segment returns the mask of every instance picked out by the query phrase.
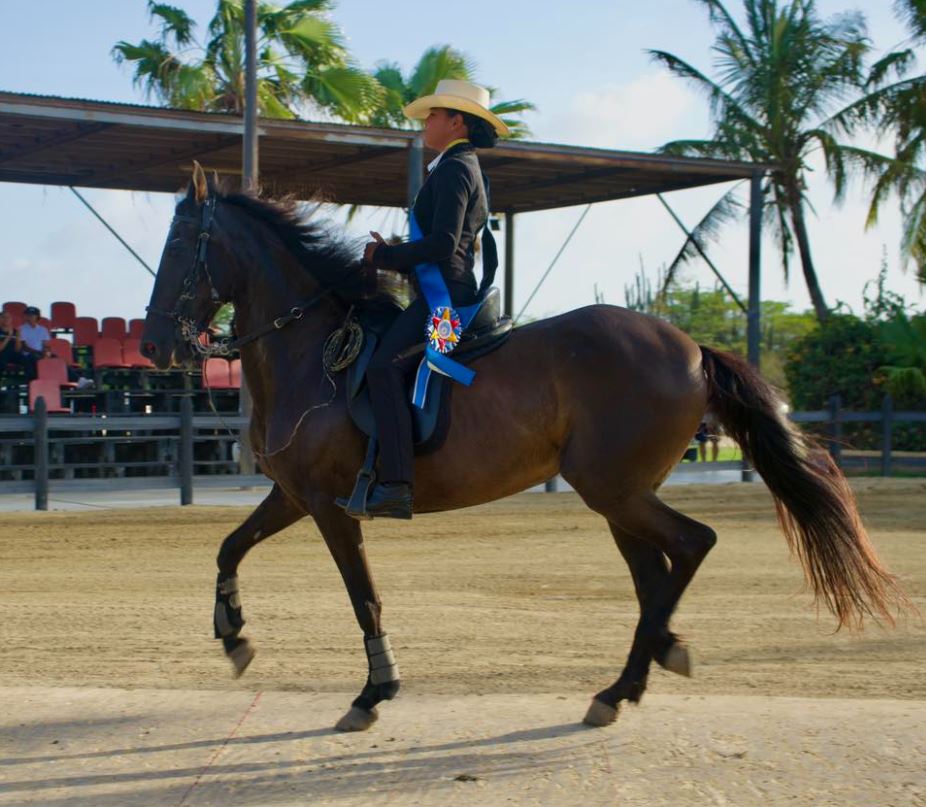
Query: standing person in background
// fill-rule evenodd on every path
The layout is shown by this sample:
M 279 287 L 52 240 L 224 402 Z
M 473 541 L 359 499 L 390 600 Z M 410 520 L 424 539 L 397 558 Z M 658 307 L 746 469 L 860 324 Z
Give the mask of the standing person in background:
M 717 418 L 709 409 L 704 415 L 704 419 L 699 426 L 695 436 L 699 448 L 700 461 L 704 462 L 707 461 L 707 453 L 706 446 L 709 441 L 711 444 L 711 461 L 716 462 L 718 459 L 719 445 L 719 441 L 721 434 L 721 427 Z

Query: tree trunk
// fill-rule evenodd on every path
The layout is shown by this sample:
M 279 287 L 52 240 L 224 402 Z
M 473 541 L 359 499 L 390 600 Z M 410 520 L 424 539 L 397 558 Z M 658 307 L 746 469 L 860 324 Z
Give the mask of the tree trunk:
M 825 302 L 814 267 L 804 216 L 803 205 L 799 189 L 796 185 L 789 185 L 788 192 L 789 206 L 801 261 L 805 280 L 818 321 L 823 324 L 828 319 L 829 309 Z

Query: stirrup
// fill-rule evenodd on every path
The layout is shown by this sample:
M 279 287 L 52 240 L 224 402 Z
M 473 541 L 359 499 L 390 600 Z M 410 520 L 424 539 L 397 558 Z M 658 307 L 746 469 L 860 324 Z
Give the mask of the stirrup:
M 348 500 L 342 505 L 343 499 L 336 500 L 336 504 L 344 506 L 346 514 L 358 520 L 370 520 L 374 517 L 367 512 L 367 500 L 376 478 L 374 467 L 378 445 L 376 436 L 370 436 L 367 449 L 363 464 L 358 472 L 354 488 Z

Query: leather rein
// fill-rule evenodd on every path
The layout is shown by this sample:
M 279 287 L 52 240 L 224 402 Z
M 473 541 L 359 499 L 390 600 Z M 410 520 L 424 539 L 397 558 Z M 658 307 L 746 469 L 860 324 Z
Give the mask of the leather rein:
M 146 312 L 172 319 L 178 326 L 182 337 L 196 353 L 206 356 L 218 355 L 225 356 L 302 318 L 305 312 L 332 292 L 333 288 L 324 289 L 307 300 L 292 306 L 289 310 L 253 332 L 230 342 L 217 343 L 213 345 L 204 345 L 200 340 L 201 335 L 208 332 L 208 323 L 196 321 L 183 315 L 180 309 L 182 302 L 196 300 L 195 290 L 200 275 L 204 276 L 209 285 L 211 301 L 221 302 L 221 297 L 216 289 L 208 268 L 207 253 L 217 201 L 214 196 L 209 196 L 203 204 L 201 218 L 175 214 L 171 224 L 171 230 L 177 221 L 199 223 L 200 227 L 194 260 L 184 279 L 182 288 L 172 311 L 146 305 Z

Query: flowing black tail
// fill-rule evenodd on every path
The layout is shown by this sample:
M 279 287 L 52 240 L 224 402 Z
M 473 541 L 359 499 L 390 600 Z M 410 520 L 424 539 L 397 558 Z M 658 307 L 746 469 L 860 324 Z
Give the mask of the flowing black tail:
M 852 491 L 828 453 L 789 422 L 777 393 L 752 367 L 736 356 L 701 347 L 704 371 L 709 385 L 709 408 L 716 414 L 728 434 L 740 445 L 746 458 L 763 478 L 774 498 L 779 520 L 792 551 L 797 553 L 818 602 L 822 599 L 842 626 L 860 627 L 866 614 L 893 623 L 893 612 L 910 605 L 893 576 L 881 565 L 860 519 Z

